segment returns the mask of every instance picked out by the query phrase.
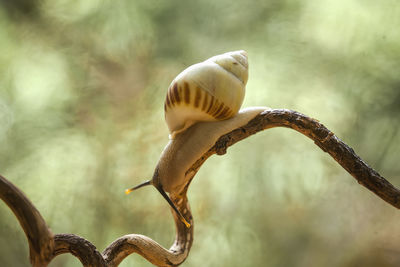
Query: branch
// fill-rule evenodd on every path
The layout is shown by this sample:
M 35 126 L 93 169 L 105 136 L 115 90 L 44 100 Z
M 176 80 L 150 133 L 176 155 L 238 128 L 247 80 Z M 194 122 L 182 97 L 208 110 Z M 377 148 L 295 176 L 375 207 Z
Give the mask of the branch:
M 316 145 L 329 154 L 335 160 L 361 184 L 385 201 L 400 210 L 400 190 L 395 187 L 367 164 L 357 155 L 352 148 L 347 145 L 322 124 L 316 120 L 298 112 L 284 109 L 269 109 L 259 114 L 246 125 L 220 137 L 214 146 L 197 161 L 186 173 L 196 172 L 209 156 L 213 154 L 224 155 L 228 147 L 254 134 L 267 129 L 277 127 L 284 127 L 293 129 L 312 139 Z
M 172 247 L 168 250 L 164 248 L 152 239 L 142 235 L 134 234 L 124 236 L 116 240 L 106 248 L 102 255 L 91 242 L 81 237 L 71 234 L 58 234 L 54 236 L 39 212 L 22 191 L 5 178 L 0 175 L 0 197 L 10 208 L 14 213 L 17 218 L 27 237 L 30 249 L 30 257 L 32 266 L 37 267 L 47 266 L 50 261 L 55 257 L 64 253 L 70 253 L 79 259 L 83 266 L 88 267 L 108 267 L 118 266 L 123 259 L 132 253 L 138 253 L 152 263 L 158 266 L 178 266 L 186 259 L 193 240 L 193 227 L 189 228 L 185 227 L 172 211 L 177 229 L 177 237 Z M 170 196 L 182 213 L 188 205 L 185 191 L 184 197 L 178 196 Z M 189 220 L 192 221 L 191 214 Z
M 294 111 L 282 109 L 264 110 L 246 125 L 238 128 L 220 137 L 212 148 L 199 158 L 185 173 L 188 182 L 182 191 L 170 196 L 172 200 L 181 212 L 191 222 L 192 226 L 187 229 L 172 210 L 177 231 L 176 240 L 172 247 L 168 251 L 152 239 L 142 235 L 133 234 L 120 237 L 107 247 L 101 255 L 95 246 L 88 241 L 78 236 L 70 234 L 59 234 L 54 237 L 38 211 L 22 192 L 0 175 L 0 197 L 13 211 L 20 223 L 28 239 L 32 266 L 45 266 L 56 256 L 63 253 L 70 253 L 77 257 L 85 267 L 118 266 L 123 259 L 132 253 L 138 253 L 152 263 L 158 266 L 178 266 L 186 259 L 190 250 L 193 240 L 193 220 L 186 194 L 189 184 L 203 163 L 213 154 L 224 155 L 228 147 L 258 132 L 275 127 L 284 127 L 293 129 L 312 139 L 322 150 L 328 153 L 362 185 L 396 208 L 400 208 L 400 191 L 396 188 L 364 162 L 351 148 L 344 143 L 323 125 L 316 120 Z
M 83 238 L 76 235 L 70 234 L 56 234 L 55 237 L 55 249 L 52 257 L 65 253 L 70 253 L 79 259 L 83 266 L 88 267 L 105 267 L 107 266 L 101 254 L 97 250 L 95 246 L 90 242 Z
M 176 239 L 169 251 L 153 240 L 146 236 L 136 234 L 126 235 L 117 239 L 106 248 L 103 253 L 103 256 L 109 267 L 118 266 L 123 259 L 132 253 L 138 253 L 153 264 L 160 267 L 177 266 L 181 264 L 187 257 L 191 247 L 193 240 L 193 220 L 187 200 L 186 191 L 185 191 L 180 195 L 171 195 L 171 199 L 175 204 L 182 214 L 188 214 L 188 219 L 192 225 L 192 227 L 188 228 L 184 225 L 176 215 L 176 213 L 171 209 L 175 223 L 176 229 Z
M 25 194 L 5 178 L 0 175 L 0 197 L 9 207 L 13 211 L 25 233 L 28 240 L 30 253 L 30 260 L 33 267 L 46 266 L 51 261 L 54 248 L 53 235 L 47 225 L 40 213 L 25 195 Z

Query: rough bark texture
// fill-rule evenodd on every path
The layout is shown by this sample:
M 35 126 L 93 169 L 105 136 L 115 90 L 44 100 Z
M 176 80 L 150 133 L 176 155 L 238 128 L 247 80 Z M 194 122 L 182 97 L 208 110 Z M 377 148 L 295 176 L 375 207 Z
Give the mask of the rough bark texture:
M 53 236 L 40 214 L 26 196 L 16 187 L 0 175 L 0 197 L 13 211 L 20 223 L 27 237 L 29 243 L 32 266 L 45 266 L 56 256 L 63 253 L 70 253 L 77 257 L 84 266 L 118 266 L 123 259 L 132 253 L 138 253 L 157 266 L 179 266 L 187 257 L 193 241 L 193 220 L 186 195 L 187 189 L 191 181 L 203 163 L 213 154 L 224 155 L 228 147 L 243 139 L 263 130 L 275 127 L 285 127 L 293 129 L 312 139 L 318 147 L 329 154 L 362 185 L 396 208 L 400 208 L 400 191 L 370 167 L 348 146 L 323 125 L 316 120 L 297 112 L 283 109 L 274 109 L 262 112 L 247 124 L 221 136 L 213 147 L 196 161 L 186 172 L 189 181 L 183 191 L 170 197 L 178 208 L 190 221 L 192 227 L 186 228 L 172 211 L 176 225 L 177 233 L 175 242 L 171 248 L 167 250 L 153 240 L 143 235 L 131 234 L 119 238 L 107 247 L 103 253 L 98 252 L 95 246 L 81 237 L 70 234 L 58 234 Z
M 93 244 L 85 239 L 81 237 L 71 234 L 58 234 L 54 236 L 55 242 L 55 248 L 53 254 L 54 257 L 61 254 L 66 253 L 70 253 L 79 259 L 83 266 L 88 267 L 103 267 L 107 266 L 101 254 Z

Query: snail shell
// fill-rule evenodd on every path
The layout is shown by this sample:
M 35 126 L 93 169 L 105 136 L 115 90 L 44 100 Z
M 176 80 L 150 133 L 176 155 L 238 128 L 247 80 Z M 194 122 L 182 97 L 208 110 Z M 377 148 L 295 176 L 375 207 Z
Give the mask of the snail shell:
M 169 129 L 171 139 L 191 126 L 198 121 L 211 121 L 224 120 L 232 117 L 237 113 L 241 106 L 245 95 L 245 88 L 248 78 L 248 68 L 247 53 L 243 50 L 230 52 L 215 56 L 203 62 L 190 66 L 177 76 L 172 82 L 168 89 L 164 107 L 165 111 L 165 119 Z

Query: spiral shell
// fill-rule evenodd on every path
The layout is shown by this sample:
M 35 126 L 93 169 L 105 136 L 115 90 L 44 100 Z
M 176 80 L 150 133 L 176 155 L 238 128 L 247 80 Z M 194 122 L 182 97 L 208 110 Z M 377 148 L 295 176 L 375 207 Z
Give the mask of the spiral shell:
M 168 89 L 164 107 L 165 111 L 165 119 L 170 132 L 170 138 L 173 139 L 175 135 L 185 130 L 196 122 L 203 121 L 211 121 L 224 120 L 235 116 L 242 104 L 245 92 L 245 87 L 248 77 L 248 68 L 247 53 L 242 50 L 238 51 L 230 52 L 215 56 L 203 62 L 191 66 L 186 69 L 175 78 Z

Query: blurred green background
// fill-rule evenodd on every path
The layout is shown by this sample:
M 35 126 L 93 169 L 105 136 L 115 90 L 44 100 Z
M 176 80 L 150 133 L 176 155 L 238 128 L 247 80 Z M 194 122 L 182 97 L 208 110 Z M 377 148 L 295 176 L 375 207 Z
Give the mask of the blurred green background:
M 174 239 L 175 231 L 169 207 L 156 190 L 150 187 L 125 197 L 123 190 L 150 177 L 168 137 L 163 111 L 163 100 L 171 80 L 186 67 L 226 51 L 244 49 L 249 53 L 250 74 L 244 106 L 264 106 L 293 109 L 318 119 L 354 149 L 367 162 L 396 186 L 400 186 L 400 3 L 394 0 L 380 1 L 340 0 L 336 1 L 288 0 L 254 1 L 135 1 L 1 0 L 0 10 L 0 172 L 25 192 L 45 218 L 54 233 L 74 233 L 91 241 L 101 251 L 116 238 L 129 233 L 145 234 L 169 248 Z M 195 240 L 190 254 L 183 266 L 400 266 L 400 213 L 360 185 L 333 160 L 305 137 L 288 129 L 278 128 L 266 131 L 233 146 L 224 157 L 211 157 L 197 174 L 188 193 L 195 221 Z M 0 266 L 29 266 L 26 238 L 11 211 L 0 202 Z M 82 266 L 71 254 L 56 257 L 50 266 Z M 130 255 L 120 266 L 153 266 L 137 255 Z

